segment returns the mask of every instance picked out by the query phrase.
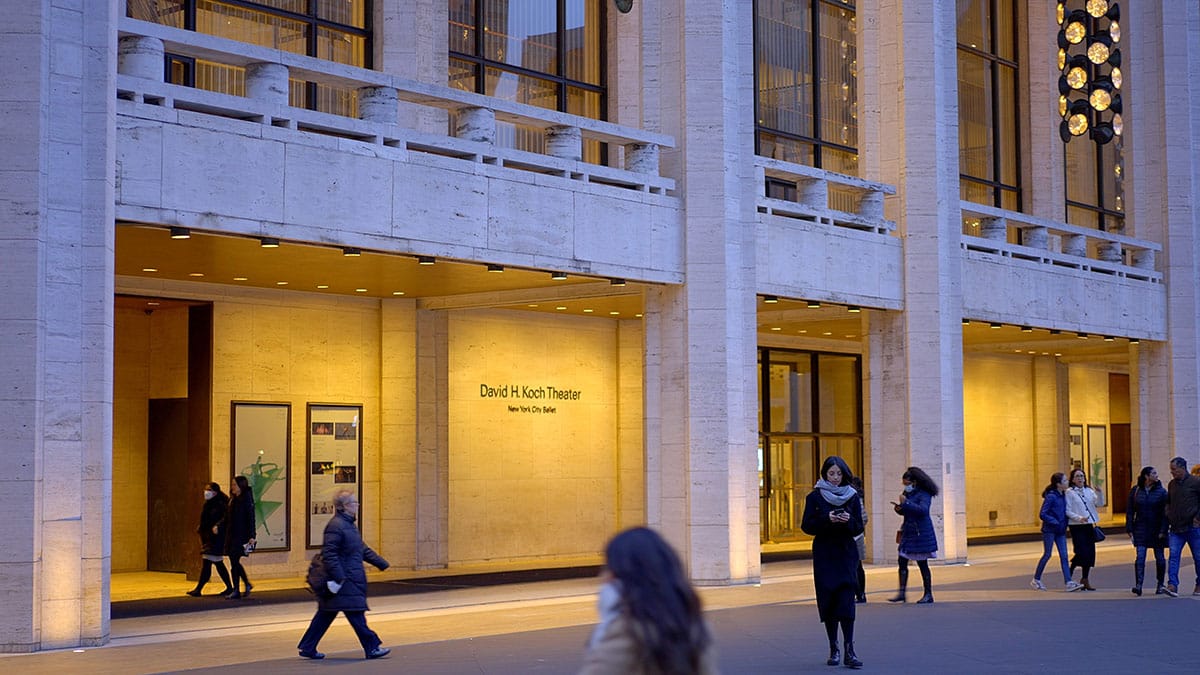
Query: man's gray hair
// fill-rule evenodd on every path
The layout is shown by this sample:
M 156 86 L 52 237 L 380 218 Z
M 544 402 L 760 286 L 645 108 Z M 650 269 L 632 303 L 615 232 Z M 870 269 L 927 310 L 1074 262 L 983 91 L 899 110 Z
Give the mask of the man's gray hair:
M 352 490 L 344 489 L 337 492 L 333 499 L 335 510 L 341 512 L 345 510 L 346 505 L 355 501 L 355 494 Z
M 1176 457 L 1171 460 L 1171 465 L 1187 470 L 1187 460 L 1182 457 Z

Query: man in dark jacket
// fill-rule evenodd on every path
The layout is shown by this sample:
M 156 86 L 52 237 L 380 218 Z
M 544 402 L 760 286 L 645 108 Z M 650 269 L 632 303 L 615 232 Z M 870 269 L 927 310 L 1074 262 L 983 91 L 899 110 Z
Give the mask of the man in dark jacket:
M 1200 479 L 1189 474 L 1186 460 L 1180 456 L 1171 460 L 1170 469 L 1172 479 L 1168 486 L 1168 501 L 1166 513 L 1169 525 L 1168 543 L 1170 552 L 1168 567 L 1168 582 L 1166 593 L 1175 598 L 1178 594 L 1180 558 L 1185 543 L 1189 546 L 1197 573 L 1197 582 L 1192 595 L 1200 596 L 1200 507 Z
M 307 630 L 298 645 L 300 657 L 321 660 L 325 655 L 317 650 L 317 646 L 339 611 L 343 612 L 356 634 L 368 659 L 380 658 L 390 653 L 390 649 L 383 647 L 379 636 L 368 627 L 365 619 L 367 584 L 364 561 L 384 571 L 390 564 L 364 544 L 355 522 L 360 505 L 352 491 L 342 490 L 334 497 L 335 513 L 324 529 L 322 554 L 328 578 L 327 587 L 328 593 L 319 594 L 317 610 Z

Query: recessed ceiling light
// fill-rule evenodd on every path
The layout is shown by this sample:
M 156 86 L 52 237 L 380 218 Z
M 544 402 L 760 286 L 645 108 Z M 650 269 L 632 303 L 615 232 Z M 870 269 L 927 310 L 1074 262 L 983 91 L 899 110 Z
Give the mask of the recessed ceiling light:
M 770 330 L 774 331 L 778 331 L 782 330 L 781 327 L 775 326 L 773 327 L 771 327 Z
M 537 305 L 524 305 L 527 307 L 537 307 Z
M 496 273 L 500 273 L 504 272 L 504 266 L 497 264 L 487 264 L 486 268 L 488 272 Z
M 268 237 L 264 237 L 260 239 L 260 246 L 263 248 L 277 248 L 281 245 L 277 238 Z
M 807 334 L 807 330 L 805 329 L 801 329 L 797 331 L 799 332 L 797 333 L 803 334 Z
M 238 276 L 240 277 L 234 277 L 233 280 L 236 281 L 247 281 L 248 279 L 249 278 L 242 276 Z
M 344 257 L 357 257 L 361 256 L 361 250 L 357 248 L 351 247 L 345 247 L 341 250 Z
M 593 313 L 594 311 L 594 310 L 590 308 L 586 308 L 582 311 L 585 313 Z
M 193 272 L 195 273 L 189 273 L 189 277 L 193 277 L 197 278 L 204 277 L 204 273 Z
M 318 289 L 328 289 L 330 285 L 324 284 L 319 284 L 315 287 Z
M 402 296 L 406 293 L 403 291 L 393 291 L 392 294 L 394 296 Z
M 368 289 L 364 288 L 356 288 L 355 291 L 359 293 L 363 293 L 367 292 Z
M 149 267 L 146 267 L 142 268 L 142 272 L 147 272 L 151 273 L 156 272 L 159 270 L 156 268 Z
M 1063 356 L 1062 355 L 1061 353 L 1055 353 L 1054 356 L 1059 357 Z
M 419 256 L 417 260 L 419 265 L 435 265 L 435 258 L 431 256 Z
M 618 311 L 611 311 L 610 310 L 609 315 L 616 316 L 620 314 L 620 312 Z
M 638 318 L 642 318 L 643 315 L 640 313 L 638 313 L 634 315 L 636 316 L 634 317 Z
M 777 304 L 779 301 L 777 296 L 771 295 L 763 296 L 763 302 L 767 304 Z
M 822 304 L 818 301 L 811 300 L 807 302 L 807 307 L 810 308 L 820 308 Z
M 831 331 L 826 331 L 822 333 L 822 335 L 827 336 L 833 335 Z
M 160 306 L 161 304 L 160 302 L 152 301 L 148 301 L 147 304 L 149 306 Z
M 555 309 L 558 310 L 565 310 L 568 308 L 565 306 L 556 306 Z
M 861 313 L 861 308 L 857 306 L 848 306 L 847 311 L 851 313 Z
M 622 287 L 626 286 L 626 280 L 619 278 L 611 278 L 610 281 L 610 285 L 618 287 Z
M 848 338 L 854 338 L 857 336 L 854 334 L 846 334 L 845 337 Z
M 567 277 L 567 273 L 559 271 L 555 271 L 550 273 L 551 280 L 565 280 Z
M 288 285 L 288 282 L 286 281 L 277 281 L 276 284 L 280 286 Z
M 170 238 L 180 240 L 190 238 L 190 233 L 188 229 L 183 227 L 173 226 L 170 229 Z

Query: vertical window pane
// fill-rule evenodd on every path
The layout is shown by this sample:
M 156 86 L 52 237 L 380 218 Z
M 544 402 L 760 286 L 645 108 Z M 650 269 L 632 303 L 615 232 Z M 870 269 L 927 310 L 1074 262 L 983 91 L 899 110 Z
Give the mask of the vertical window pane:
M 819 2 L 820 50 L 819 66 L 820 92 L 820 140 L 852 147 L 857 146 L 857 126 L 855 109 L 857 98 L 856 57 L 856 41 L 853 29 L 854 14 L 843 8 Z
M 957 0 L 957 31 L 959 43 L 984 52 L 992 52 L 990 25 L 993 19 L 990 13 L 990 0 Z
M 361 36 L 322 27 L 317 27 L 317 57 L 323 59 L 355 66 L 362 67 L 366 65 L 365 53 L 366 47 L 366 40 Z
M 762 156 L 812 166 L 815 162 L 815 158 L 812 144 L 800 141 L 781 137 L 761 131 L 759 153 Z
M 1070 201 L 1088 205 L 1099 205 L 1099 197 L 1097 184 L 1096 145 L 1085 137 L 1067 143 L 1065 155 L 1066 161 L 1066 197 Z
M 1009 185 L 1015 185 L 1019 182 L 1017 112 L 1016 106 L 1009 103 L 1017 100 L 1017 79 L 1015 69 L 997 63 L 995 67 L 997 77 L 999 105 L 997 107 L 998 118 L 997 122 L 998 130 L 996 154 L 999 160 L 1000 182 Z
M 557 74 L 557 52 L 558 44 L 556 0 L 485 0 L 483 7 L 484 17 L 484 57 L 490 60 L 548 74 Z
M 1074 207 L 1068 207 L 1067 212 L 1067 221 L 1069 224 L 1081 227 L 1099 229 L 1099 213 L 1093 210 Z
M 572 80 L 597 85 L 601 84 L 600 43 L 601 37 L 600 0 L 567 0 L 566 6 L 565 23 L 566 33 L 564 37 L 565 69 L 564 76 Z
M 196 30 L 203 33 L 300 54 L 307 54 L 307 24 L 275 15 L 205 0 L 198 0 L 197 5 Z
M 475 6 L 475 0 L 450 0 L 448 18 L 449 39 L 448 44 L 449 51 L 463 54 L 474 55 L 476 34 L 475 30 L 476 18 L 474 10 Z M 453 70 L 453 59 L 451 59 L 452 66 Z
M 772 353 L 772 360 L 770 365 L 771 421 L 771 432 L 813 432 L 812 419 L 812 387 L 811 356 L 806 353 Z
M 367 16 L 367 0 L 316 0 L 316 17 L 329 21 L 358 28 L 365 28 Z
M 758 4 L 756 58 L 758 70 L 758 125 L 765 128 L 801 135 L 812 136 L 814 132 L 812 119 L 813 97 L 812 77 L 813 67 L 811 44 L 812 27 L 810 3 L 802 0 L 763 0 Z
M 960 171 L 964 175 L 985 180 L 992 180 L 992 157 L 991 90 L 990 83 L 991 65 L 983 59 L 960 50 L 958 55 L 959 85 L 959 125 Z M 992 199 L 984 199 L 982 203 L 991 203 Z
M 821 433 L 856 433 L 859 429 L 858 413 L 859 391 L 860 386 L 857 369 L 857 357 L 822 354 L 818 356 L 818 375 L 819 429 Z
M 533 105 L 553 110 L 557 109 L 557 85 L 551 81 L 504 71 L 494 68 L 487 68 L 484 94 L 511 101 Z
M 185 0 L 128 0 L 127 7 L 127 16 L 136 19 L 179 28 L 185 28 Z
M 475 68 L 472 64 L 456 59 L 450 59 L 449 64 L 449 87 L 466 91 L 474 92 L 476 88 L 475 79 Z

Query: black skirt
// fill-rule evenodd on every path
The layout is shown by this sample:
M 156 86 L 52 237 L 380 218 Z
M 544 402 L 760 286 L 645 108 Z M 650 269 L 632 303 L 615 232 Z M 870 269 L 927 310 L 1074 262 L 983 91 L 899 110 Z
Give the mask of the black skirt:
M 1096 558 L 1095 547 L 1094 524 L 1073 524 L 1069 526 L 1074 552 L 1071 562 L 1071 567 L 1094 567 Z

